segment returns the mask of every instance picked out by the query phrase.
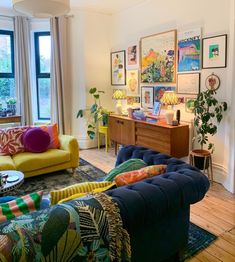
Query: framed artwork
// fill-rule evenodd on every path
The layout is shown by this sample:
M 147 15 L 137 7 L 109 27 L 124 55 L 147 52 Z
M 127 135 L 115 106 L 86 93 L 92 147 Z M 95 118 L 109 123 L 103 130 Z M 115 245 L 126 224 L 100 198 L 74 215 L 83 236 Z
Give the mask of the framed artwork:
M 111 85 L 117 86 L 120 85 L 126 85 L 126 69 L 125 60 L 126 62 L 125 54 L 125 50 L 121 51 L 113 52 L 111 54 Z
M 204 69 L 209 68 L 223 68 L 227 66 L 227 34 L 223 35 L 222 35 L 206 38 L 205 37 L 202 41 L 203 45 L 203 52 L 202 59 L 203 67 Z
M 189 74 L 178 74 L 177 91 L 178 94 L 185 94 L 196 95 L 199 93 L 200 89 L 200 73 L 191 73 Z
M 213 73 L 207 77 L 205 83 L 207 89 L 210 90 L 216 91 L 219 88 L 220 84 L 220 78 L 216 75 Z
M 157 34 L 141 38 L 141 46 L 140 50 L 141 64 L 141 83 L 175 83 L 176 75 L 176 30 L 166 32 Z
M 180 32 L 178 34 L 178 72 L 193 71 L 197 71 L 201 69 L 201 29 L 199 28 L 197 29 L 193 29 L 188 31 Z
M 154 89 L 153 87 L 145 86 L 147 87 L 143 86 L 141 88 L 141 106 L 142 108 L 153 109 L 154 105 Z
M 153 113 L 154 114 L 158 116 L 160 115 L 161 107 L 161 103 L 159 102 L 154 102 L 154 106 Z
M 128 47 L 127 52 L 127 65 L 130 66 L 137 65 L 138 55 L 138 49 L 137 45 L 133 45 L 133 46 Z
M 175 91 L 176 88 L 172 86 L 155 86 L 154 89 L 154 101 L 156 102 L 160 102 L 160 101 L 163 96 L 166 90 L 167 91 Z
M 195 106 L 194 105 L 196 99 L 195 98 L 191 98 L 187 97 L 185 99 L 185 111 L 189 113 L 193 113 L 194 111 Z
M 138 70 L 129 70 L 125 71 L 127 72 L 127 95 L 130 96 L 138 96 L 139 94 L 139 74 Z
M 132 105 L 138 103 L 140 103 L 140 97 L 137 97 L 127 96 L 127 105 Z

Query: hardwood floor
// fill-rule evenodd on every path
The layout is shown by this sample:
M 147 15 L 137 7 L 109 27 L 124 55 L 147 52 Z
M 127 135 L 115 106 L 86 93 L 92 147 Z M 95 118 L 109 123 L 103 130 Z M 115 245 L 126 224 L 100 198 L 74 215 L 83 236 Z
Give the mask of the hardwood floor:
M 190 220 L 197 225 L 218 236 L 218 239 L 215 241 L 208 247 L 188 261 L 193 262 L 215 262 L 219 261 L 228 262 L 235 262 L 235 195 L 230 193 L 221 185 L 217 183 L 213 183 L 213 184 L 203 200 L 198 203 L 191 206 L 191 216 Z M 99 149 L 80 150 L 80 157 L 97 167 L 105 172 L 109 172 L 115 165 L 116 157 L 113 149 L 110 149 L 109 153 L 106 153 L 104 149 L 98 150 Z

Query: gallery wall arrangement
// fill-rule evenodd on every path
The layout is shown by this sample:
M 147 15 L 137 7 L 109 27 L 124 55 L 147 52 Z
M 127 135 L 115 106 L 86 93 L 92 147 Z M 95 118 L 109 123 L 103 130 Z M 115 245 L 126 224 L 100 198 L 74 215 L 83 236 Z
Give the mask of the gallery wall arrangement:
M 117 51 L 111 53 L 111 84 L 114 89 L 124 89 L 126 92 L 128 105 L 139 104 L 142 108 L 156 112 L 161 99 L 166 91 L 176 91 L 178 97 L 179 103 L 185 103 L 185 112 L 193 113 L 193 103 L 203 87 L 213 90 L 217 90 L 220 85 L 220 77 L 214 74 L 208 73 L 205 83 L 201 83 L 201 71 L 206 69 L 223 68 L 227 67 L 227 34 L 202 38 L 202 28 L 191 28 L 193 29 L 183 31 L 171 30 L 141 37 L 138 43 L 128 46 L 125 50 Z

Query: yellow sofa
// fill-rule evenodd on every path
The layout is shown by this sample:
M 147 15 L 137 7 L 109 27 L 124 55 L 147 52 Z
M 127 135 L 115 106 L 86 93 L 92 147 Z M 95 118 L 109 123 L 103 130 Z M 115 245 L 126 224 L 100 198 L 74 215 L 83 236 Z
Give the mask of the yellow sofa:
M 76 168 L 79 164 L 79 153 L 78 142 L 74 137 L 66 135 L 59 135 L 60 145 L 60 149 L 50 149 L 45 152 L 41 153 L 35 153 L 27 152 L 19 153 L 15 155 L 11 156 L 0 156 L 0 171 L 7 170 L 17 170 L 23 172 L 26 178 L 39 175 L 57 171 L 71 168 L 74 172 Z

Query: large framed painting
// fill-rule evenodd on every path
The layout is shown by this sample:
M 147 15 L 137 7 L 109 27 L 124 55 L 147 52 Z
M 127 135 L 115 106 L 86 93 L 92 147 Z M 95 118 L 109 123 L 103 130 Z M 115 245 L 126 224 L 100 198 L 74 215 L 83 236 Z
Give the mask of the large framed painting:
M 128 70 L 126 71 L 127 73 L 127 96 L 138 96 L 139 94 L 139 74 L 138 70 Z
M 204 38 L 202 42 L 203 42 L 203 57 L 202 55 L 203 61 L 203 67 L 204 69 L 209 68 L 223 68 L 227 66 L 227 35 L 225 34 L 226 35 L 222 35 L 206 38 Z
M 193 71 L 197 71 L 201 69 L 201 29 L 200 28 L 181 32 L 178 33 L 178 72 Z
M 121 51 L 112 52 L 111 55 L 111 85 L 116 86 L 122 85 L 126 85 L 126 57 L 125 50 L 123 50 Z
M 141 83 L 175 83 L 176 79 L 176 30 L 166 32 L 157 34 L 141 38 L 141 45 L 140 49 L 141 59 Z

